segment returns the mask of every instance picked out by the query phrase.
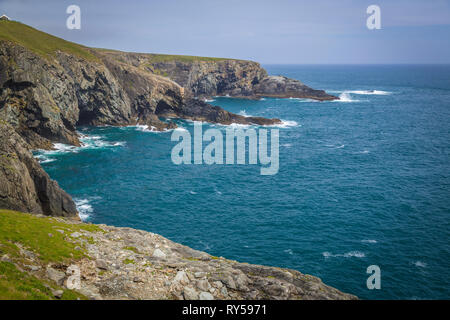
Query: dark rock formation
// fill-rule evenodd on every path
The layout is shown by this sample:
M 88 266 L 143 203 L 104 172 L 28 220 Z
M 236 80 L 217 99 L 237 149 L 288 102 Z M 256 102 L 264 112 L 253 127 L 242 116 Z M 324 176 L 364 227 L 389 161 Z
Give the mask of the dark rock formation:
M 29 151 L 30 146 L 17 134 L 12 126 L 1 120 L 0 121 L 0 208 L 6 208 L 34 213 L 41 213 L 46 215 L 61 216 L 76 216 L 77 212 L 75 205 L 70 196 L 61 189 L 55 181 L 52 181 Z
M 254 99 L 262 97 L 297 98 L 308 98 L 318 100 L 334 100 L 339 98 L 328 94 L 322 90 L 315 90 L 301 83 L 300 81 L 279 76 L 269 76 L 266 71 L 258 63 L 250 61 L 229 59 L 161 55 L 151 54 L 129 53 L 107 50 L 101 50 L 102 53 L 116 60 L 152 73 L 165 76 L 171 79 L 187 90 L 191 94 L 196 97 L 203 98 L 215 96 L 227 96 Z
M 2 123 L 2 158 L 0 207 L 59 216 L 76 215 L 75 207 L 69 196 L 62 191 L 54 181 L 50 180 L 28 151 L 34 149 L 51 149 L 54 143 L 80 145 L 76 125 L 148 125 L 160 130 L 175 128 L 176 123 L 161 121 L 159 117 L 168 116 L 227 124 L 233 123 L 277 124 L 279 119 L 246 118 L 194 99 L 176 82 L 129 62 L 127 57 L 134 54 L 121 53 L 110 55 L 104 50 L 91 49 L 65 41 L 16 22 L 2 21 L 0 25 L 0 116 Z M 247 78 L 240 73 L 240 61 L 227 66 L 228 71 L 241 79 L 228 89 L 240 86 L 247 91 Z M 54 51 L 47 48 L 58 43 Z M 255 69 L 256 74 L 261 73 L 261 69 Z M 29 41 L 32 37 L 41 41 Z M 6 34 L 10 38 L 2 39 Z
M 268 76 L 263 79 L 257 84 L 254 87 L 254 91 L 255 95 L 260 96 L 270 97 L 285 98 L 306 98 L 318 100 L 334 100 L 339 98 L 329 95 L 325 91 L 321 90 L 315 90 L 310 88 L 299 81 L 282 76 Z
M 281 123 L 281 120 L 277 119 L 270 119 L 259 117 L 244 117 L 244 116 L 231 113 L 217 106 L 212 106 L 198 99 L 187 99 L 181 109 L 174 110 L 166 109 L 162 112 L 157 114 L 166 117 L 175 117 L 197 121 L 202 121 L 222 124 L 227 125 L 234 123 L 239 124 L 271 125 Z

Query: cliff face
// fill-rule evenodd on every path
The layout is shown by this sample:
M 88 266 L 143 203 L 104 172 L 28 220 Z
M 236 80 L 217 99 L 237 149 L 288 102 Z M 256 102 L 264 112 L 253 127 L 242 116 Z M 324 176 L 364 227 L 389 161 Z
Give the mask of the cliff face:
M 99 227 L 76 222 L 77 212 L 74 202 L 44 171 L 30 151 L 38 148 L 51 149 L 54 142 L 80 145 L 76 129 L 77 125 L 147 125 L 163 130 L 176 127 L 175 123 L 163 121 L 162 117 L 174 117 L 228 124 L 233 123 L 271 125 L 281 120 L 237 115 L 194 98 L 216 95 L 244 96 L 250 99 L 268 95 L 286 97 L 292 95 L 324 100 L 330 97 L 323 92 L 310 89 L 296 80 L 270 77 L 257 63 L 246 61 L 189 57 L 170 59 L 141 54 L 121 53 L 88 48 L 60 39 L 13 21 L 0 21 L 0 250 L 1 278 L 12 286 L 17 285 L 17 278 L 39 285 L 30 292 L 22 292 L 24 286 L 15 288 L 24 295 L 62 298 L 68 290 L 64 289 L 71 271 L 77 268 L 81 271 L 81 293 L 86 297 L 94 299 L 213 299 L 351 299 L 356 298 L 325 285 L 318 279 L 296 271 L 250 265 L 215 257 L 177 244 L 157 235 L 127 228 Z M 50 219 L 2 210 L 9 209 L 37 214 L 68 217 L 72 219 Z
M 162 75 L 171 79 L 187 90 L 191 94 L 196 97 L 228 96 L 252 99 L 257 99 L 261 97 L 298 98 L 306 98 L 318 100 L 333 100 L 338 98 L 328 94 L 322 90 L 316 90 L 309 87 L 297 80 L 279 76 L 269 76 L 259 63 L 250 61 L 229 59 L 162 55 L 151 54 L 129 53 L 107 50 L 100 51 L 113 59 L 155 74 Z
M 214 107 L 202 101 L 192 99 L 179 84 L 169 79 L 129 63 L 124 59 L 118 59 L 107 54 L 103 51 L 91 49 L 65 41 L 16 22 L 10 21 L 0 21 L 0 118 L 9 128 L 1 131 L 0 138 L 6 141 L 10 132 L 15 131 L 19 136 L 13 136 L 15 140 L 23 139 L 20 144 L 23 148 L 16 152 L 40 148 L 49 150 L 55 142 L 76 145 L 80 144 L 76 130 L 77 125 L 114 125 L 118 126 L 139 124 L 151 126 L 159 130 L 175 128 L 175 123 L 160 120 L 160 117 L 166 116 L 228 124 L 233 123 L 252 124 L 271 124 L 280 123 L 279 119 L 248 118 L 228 112 L 219 107 Z M 17 209 L 33 212 L 45 212 L 52 215 L 77 215 L 74 204 L 54 182 L 42 183 L 41 173 L 35 175 L 40 165 L 31 158 L 27 158 L 27 163 L 19 172 L 23 181 L 27 181 L 26 186 L 42 186 L 34 191 L 30 189 L 26 197 L 19 199 L 15 196 L 9 197 L 11 190 L 16 190 L 19 195 L 22 191 L 19 183 L 2 171 L 0 178 L 5 184 L 0 185 L 0 194 L 7 198 L 0 203 L 6 208 Z M 5 154 L 10 153 L 9 146 L 1 144 L 0 151 Z M 41 192 L 51 192 L 46 196 Z
M 1 120 L 0 121 L 0 208 L 7 208 L 34 213 L 45 213 L 46 215 L 63 216 L 75 216 L 77 212 L 75 205 L 70 196 L 61 189 L 55 181 L 51 180 L 39 164 L 33 157 L 29 150 L 30 146 L 17 134 L 12 126 Z

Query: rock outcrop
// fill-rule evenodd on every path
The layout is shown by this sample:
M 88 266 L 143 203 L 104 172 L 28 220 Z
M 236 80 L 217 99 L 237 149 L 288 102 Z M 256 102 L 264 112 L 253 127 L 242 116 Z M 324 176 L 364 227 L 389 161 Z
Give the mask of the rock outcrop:
M 60 298 L 67 288 L 73 289 L 90 299 L 111 299 L 138 300 L 147 299 L 208 300 L 219 299 L 223 300 L 294 299 L 308 300 L 317 299 L 331 299 L 335 300 L 356 299 L 353 295 L 347 294 L 326 285 L 318 278 L 293 270 L 242 263 L 208 254 L 171 241 L 157 234 L 128 228 L 119 228 L 103 225 L 92 225 L 61 218 L 50 218 L 20 214 L 21 225 L 26 225 L 21 238 L 26 240 L 28 235 L 33 234 L 40 238 L 41 244 L 15 242 L 18 249 L 6 251 L 6 256 L 1 252 L 4 247 L 0 236 L 0 261 L 8 261 L 13 264 L 20 270 L 25 270 L 32 276 L 57 286 L 52 290 L 55 298 Z M 0 221 L 5 220 L 5 227 L 0 222 L 0 231 L 9 234 L 13 228 L 8 225 L 8 221 L 14 221 L 19 213 L 5 212 L 0 210 Z M 65 258 L 53 255 L 51 261 L 42 261 L 43 252 L 51 252 L 52 245 L 58 242 L 60 248 L 65 248 Z
M 110 125 L 121 126 L 138 124 L 151 126 L 157 130 L 175 129 L 176 123 L 160 120 L 167 116 L 227 124 L 234 122 L 249 124 L 275 124 L 281 121 L 277 119 L 247 118 L 234 114 L 192 98 L 180 85 L 166 77 L 158 75 L 110 56 L 103 51 L 91 49 L 65 41 L 16 22 L 0 20 L 0 120 L 9 125 L 0 136 L 2 141 L 15 131 L 18 135 L 12 137 L 18 141 L 21 137 L 20 148 L 16 153 L 18 157 L 26 158 L 26 165 L 16 172 L 20 175 L 12 179 L 4 169 L 1 173 L 0 178 L 5 184 L 1 186 L 5 198 L 0 203 L 4 208 L 17 209 L 32 212 L 44 212 L 51 215 L 77 215 L 73 203 L 67 195 L 54 182 L 43 176 L 38 163 L 27 155 L 18 154 L 29 150 L 38 149 L 51 149 L 54 143 L 80 145 L 79 137 L 75 127 L 79 125 Z M 11 153 L 5 141 L 0 152 L 6 154 Z M 48 49 L 53 45 L 54 49 Z
M 302 82 L 282 76 L 267 76 L 254 86 L 254 92 L 256 96 L 274 97 L 281 98 L 304 98 L 318 100 L 322 101 L 327 100 L 334 100 L 339 98 L 328 94 L 322 90 L 315 90 L 303 84 Z
M 258 99 L 262 97 L 295 98 L 306 98 L 318 100 L 334 100 L 339 98 L 328 94 L 324 91 L 313 89 L 296 80 L 280 76 L 269 76 L 266 70 L 262 68 L 260 64 L 252 61 L 229 59 L 196 57 L 133 53 L 127 53 L 110 50 L 99 50 L 104 54 L 114 59 L 143 70 L 170 78 L 188 91 L 191 95 L 201 98 L 209 98 L 215 96 L 226 96 L 253 99 Z
M 30 146 L 16 133 L 12 126 L 1 120 L 0 121 L 0 208 L 7 208 L 34 213 L 58 216 L 76 216 L 77 212 L 76 207 L 70 196 L 60 188 L 56 182 L 50 179 L 48 175 L 41 167 L 29 150 Z
M 13 21 L 0 21 L 0 208 L 53 216 L 66 217 L 71 219 L 34 217 L 51 223 L 57 221 L 56 229 L 51 232 L 39 235 L 37 251 L 44 246 L 64 242 L 67 253 L 56 262 L 42 260 L 43 256 L 24 248 L 20 241 L 37 235 L 41 230 L 21 229 L 24 233 L 32 231 L 27 237 L 0 243 L 1 263 L 20 272 L 27 270 L 34 277 L 54 282 L 54 286 L 67 285 L 68 276 L 75 270 L 81 270 L 81 293 L 92 299 L 349 299 L 356 298 L 323 284 L 320 279 L 291 270 L 251 265 L 212 256 L 175 243 L 155 234 L 131 229 L 100 226 L 102 231 L 90 226 L 66 235 L 71 225 L 80 224 L 74 202 L 43 170 L 31 152 L 34 148 L 51 149 L 54 143 L 80 145 L 76 126 L 81 125 L 112 125 L 119 126 L 141 124 L 164 130 L 176 127 L 175 123 L 161 119 L 173 117 L 227 124 L 233 123 L 267 125 L 280 123 L 279 119 L 239 116 L 195 98 L 217 95 L 252 98 L 264 96 L 283 97 L 292 96 L 323 100 L 335 98 L 321 91 L 313 90 L 294 80 L 270 76 L 256 63 L 247 61 L 190 57 L 154 60 L 155 56 L 92 49 L 68 42 Z M 65 258 L 81 255 L 86 258 L 72 261 L 66 266 Z M 57 299 L 63 297 L 66 291 L 60 289 L 52 291 Z M 47 235 L 53 241 L 42 241 Z M 18 235 L 14 227 L 10 235 Z M 49 226 L 33 221 L 43 228 Z M 8 225 L 20 219 L 16 216 Z

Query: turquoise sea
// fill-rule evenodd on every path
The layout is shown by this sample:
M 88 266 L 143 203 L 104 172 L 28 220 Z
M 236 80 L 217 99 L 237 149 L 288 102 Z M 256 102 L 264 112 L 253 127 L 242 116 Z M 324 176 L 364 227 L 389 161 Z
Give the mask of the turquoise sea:
M 86 146 L 79 148 L 57 145 L 58 151 L 36 153 L 46 171 L 75 199 L 84 219 L 90 222 L 137 228 L 160 234 L 172 240 L 212 254 L 244 262 L 291 268 L 320 277 L 325 283 L 365 299 L 449 299 L 450 292 L 450 66 L 304 66 L 285 65 L 281 66 L 265 66 L 269 73 L 296 78 L 315 88 L 321 88 L 342 98 L 337 102 L 319 102 L 295 99 L 267 99 L 252 101 L 217 97 L 212 103 L 233 112 L 248 115 L 279 118 L 285 121 L 280 128 L 280 167 L 278 175 L 262 176 L 258 165 L 174 165 L 171 160 L 172 132 L 154 133 L 139 127 L 117 128 L 113 127 L 79 128 Z M 368 290 L 366 284 L 368 265 L 378 265 L 381 269 L 381 290 Z M 178 125 L 192 132 L 194 123 L 179 120 Z M 205 125 L 223 130 L 224 126 Z

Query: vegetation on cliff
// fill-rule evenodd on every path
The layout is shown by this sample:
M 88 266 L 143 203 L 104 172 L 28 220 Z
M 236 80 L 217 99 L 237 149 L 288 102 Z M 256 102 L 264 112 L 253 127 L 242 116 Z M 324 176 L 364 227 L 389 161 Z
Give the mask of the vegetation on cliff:
M 64 239 L 72 233 L 82 230 L 98 230 L 95 225 L 74 225 L 63 223 L 52 218 L 43 219 L 33 215 L 9 210 L 0 210 L 0 300 L 7 299 L 17 299 L 24 300 L 28 299 L 37 300 L 56 299 L 55 295 L 60 299 L 84 299 L 83 295 L 59 285 L 44 277 L 40 276 L 49 262 L 60 263 L 69 263 L 73 261 L 77 261 L 86 256 L 86 250 Z M 62 235 L 61 230 L 68 233 Z M 31 270 L 35 270 L 34 274 L 30 273 Z
M 86 224 L 76 220 L 64 218 L 48 217 L 7 210 L 0 210 L 0 299 L 181 299 L 356 299 L 351 295 L 343 293 L 322 283 L 320 279 L 293 270 L 247 264 L 210 255 L 173 242 L 159 235 L 143 231 L 126 228 Z M 79 285 L 74 291 L 68 289 L 70 277 L 74 274 L 79 275 Z M 80 273 L 71 273 L 76 269 Z
M 48 58 L 54 56 L 57 51 L 60 51 L 80 57 L 90 61 L 98 61 L 98 58 L 89 51 L 89 49 L 83 46 L 51 35 L 33 28 L 27 25 L 14 21 L 6 21 L 2 20 L 0 23 L 0 40 L 10 41 L 18 44 L 28 49 L 41 56 Z

